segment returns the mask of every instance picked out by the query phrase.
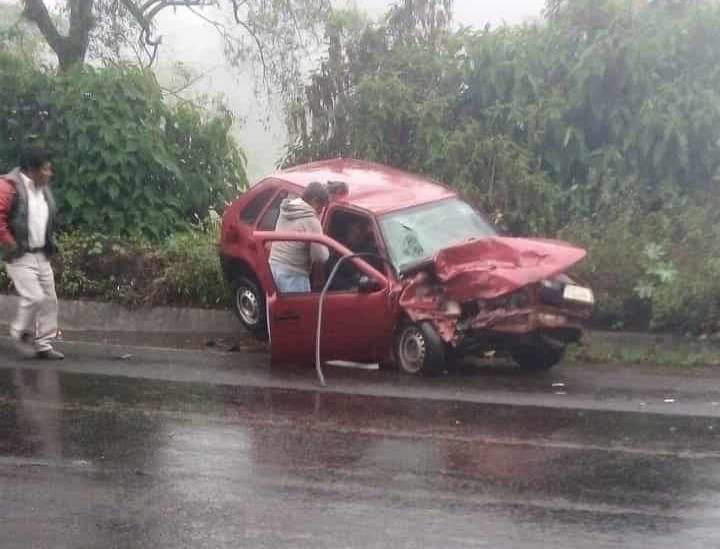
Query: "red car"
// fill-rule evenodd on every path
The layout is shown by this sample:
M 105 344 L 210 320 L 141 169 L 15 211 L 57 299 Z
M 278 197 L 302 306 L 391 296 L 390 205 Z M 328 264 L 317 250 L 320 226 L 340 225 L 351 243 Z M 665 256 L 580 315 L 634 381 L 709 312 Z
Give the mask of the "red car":
M 245 329 L 259 335 L 269 335 L 273 362 L 312 362 L 315 355 L 315 339 L 320 291 L 331 268 L 341 256 L 360 251 L 367 255 L 343 261 L 341 281 L 330 285 L 323 304 L 322 360 L 344 360 L 395 365 L 409 374 L 427 373 L 443 368 L 449 359 L 492 351 L 509 353 L 522 368 L 545 370 L 562 360 L 567 344 L 578 341 L 595 302 L 592 291 L 563 274 L 585 256 L 585 251 L 560 241 L 503 237 L 486 218 L 452 189 L 424 177 L 372 163 L 346 159 L 338 159 L 297 166 L 267 177 L 238 198 L 224 213 L 221 238 L 221 261 L 226 279 L 232 285 L 236 312 Z M 314 289 L 311 293 L 279 294 L 268 265 L 268 250 L 272 240 L 299 240 L 319 242 L 331 249 L 330 263 L 314 274 Z M 328 183 L 332 198 L 322 217 L 325 235 L 274 233 L 282 199 L 301 195 L 306 185 L 313 181 Z M 356 226 L 364 226 L 362 246 L 347 236 Z

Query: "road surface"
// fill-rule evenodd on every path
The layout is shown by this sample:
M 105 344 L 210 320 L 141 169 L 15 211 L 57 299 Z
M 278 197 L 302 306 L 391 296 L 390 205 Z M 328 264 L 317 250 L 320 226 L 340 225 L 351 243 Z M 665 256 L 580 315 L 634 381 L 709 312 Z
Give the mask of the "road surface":
M 269 368 L 265 354 L 250 348 L 231 353 L 75 343 L 62 344 L 69 359 L 60 364 L 16 359 L 3 339 L 0 352 L 0 548 L 175 548 L 188 547 L 405 548 L 506 547 L 519 548 L 720 547 L 720 378 L 710 376 L 637 374 L 624 369 L 563 367 L 543 375 L 524 375 L 511 368 L 468 371 L 433 379 L 410 379 L 393 373 L 329 367 L 329 389 L 319 389 L 309 368 Z

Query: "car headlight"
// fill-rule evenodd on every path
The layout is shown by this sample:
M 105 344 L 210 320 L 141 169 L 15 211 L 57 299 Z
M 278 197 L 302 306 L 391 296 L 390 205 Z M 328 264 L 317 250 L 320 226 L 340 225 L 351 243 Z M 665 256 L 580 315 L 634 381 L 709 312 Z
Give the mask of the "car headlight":
M 460 316 L 462 312 L 461 305 L 457 301 L 451 300 L 447 300 L 445 304 L 444 310 L 446 314 L 454 316 Z

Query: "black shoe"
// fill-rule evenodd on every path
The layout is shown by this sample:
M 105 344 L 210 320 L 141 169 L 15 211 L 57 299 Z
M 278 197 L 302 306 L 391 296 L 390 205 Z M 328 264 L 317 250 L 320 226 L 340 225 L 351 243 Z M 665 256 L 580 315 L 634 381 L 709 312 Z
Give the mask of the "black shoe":
M 35 357 L 39 359 L 48 360 L 62 360 L 65 358 L 64 354 L 54 349 L 48 349 L 50 350 L 40 351 L 36 352 Z

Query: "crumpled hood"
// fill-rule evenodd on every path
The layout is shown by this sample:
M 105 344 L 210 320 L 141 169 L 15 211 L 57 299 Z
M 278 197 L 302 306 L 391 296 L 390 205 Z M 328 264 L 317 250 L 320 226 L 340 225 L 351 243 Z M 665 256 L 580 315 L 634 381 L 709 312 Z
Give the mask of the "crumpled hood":
M 312 207 L 300 198 L 296 198 L 292 199 L 286 199 L 282 201 L 280 208 L 280 215 L 290 220 L 295 220 L 304 218 L 315 217 L 316 213 Z
M 520 288 L 560 274 L 583 259 L 587 251 L 564 242 L 555 240 L 500 237 L 492 237 L 466 243 L 442 250 L 433 259 L 434 270 L 437 277 L 444 283 L 446 294 L 452 298 L 461 302 L 476 299 L 492 299 Z

